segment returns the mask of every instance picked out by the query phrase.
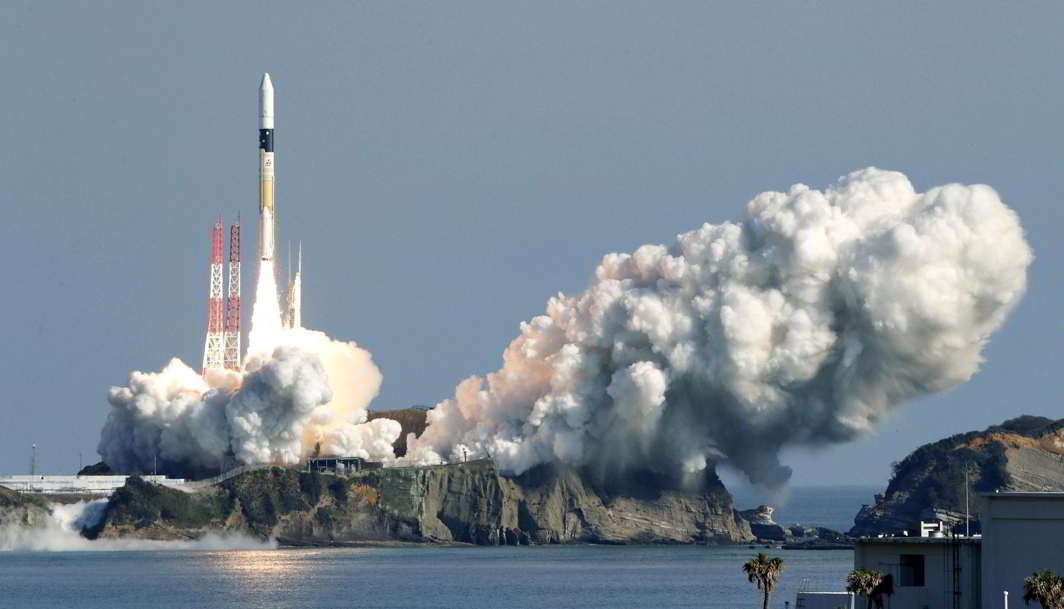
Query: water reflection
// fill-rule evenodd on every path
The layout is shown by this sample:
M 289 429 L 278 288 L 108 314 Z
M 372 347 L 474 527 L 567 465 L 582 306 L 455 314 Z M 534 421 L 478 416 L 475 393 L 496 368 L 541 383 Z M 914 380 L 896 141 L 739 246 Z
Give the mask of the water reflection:
M 209 569 L 217 573 L 237 592 L 250 595 L 274 590 L 285 581 L 305 575 L 309 568 L 311 557 L 303 554 L 279 550 L 265 550 L 261 551 L 224 551 L 204 553 Z

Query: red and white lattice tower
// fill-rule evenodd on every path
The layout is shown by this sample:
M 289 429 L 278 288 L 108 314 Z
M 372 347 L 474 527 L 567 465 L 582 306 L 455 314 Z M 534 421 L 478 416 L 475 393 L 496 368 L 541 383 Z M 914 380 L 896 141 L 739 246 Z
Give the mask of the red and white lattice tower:
M 208 305 L 207 328 L 203 361 L 203 374 L 212 369 L 223 369 L 223 329 L 224 313 L 223 290 L 223 244 L 224 228 L 219 218 L 214 225 L 211 231 L 210 285 Z
M 237 222 L 230 227 L 228 288 L 224 333 L 224 366 L 228 369 L 237 370 L 241 369 L 241 329 L 240 325 L 241 307 L 240 220 L 238 215 Z

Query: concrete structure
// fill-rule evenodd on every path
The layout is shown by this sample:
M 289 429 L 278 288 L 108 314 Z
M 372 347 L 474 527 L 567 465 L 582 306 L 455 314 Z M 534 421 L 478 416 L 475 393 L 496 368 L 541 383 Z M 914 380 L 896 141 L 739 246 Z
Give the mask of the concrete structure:
M 980 609 L 980 604 L 981 541 L 980 537 L 944 536 L 937 532 L 936 536 L 920 537 L 881 537 L 860 539 L 855 543 L 854 569 L 875 570 L 892 575 L 894 582 L 894 594 L 886 599 L 884 606 L 888 609 Z
M 35 475 L 0 476 L 0 485 L 15 491 L 25 493 L 60 495 L 81 495 L 108 496 L 115 490 L 123 486 L 128 476 L 117 475 L 107 476 L 57 476 Z M 144 480 L 184 491 L 185 480 L 155 475 L 141 476 Z
M 1003 606 L 1003 592 L 1008 591 L 1012 608 L 1022 607 L 1023 580 L 1036 571 L 1049 569 L 1060 575 L 1064 575 L 1064 492 L 1008 492 L 983 495 L 982 523 L 984 534 L 982 582 L 983 594 L 986 600 L 984 607 L 997 609 Z
M 855 609 L 855 597 L 853 593 L 845 592 L 822 592 L 800 591 L 797 596 L 795 609 Z
M 1014 609 L 1022 604 L 1024 579 L 1037 571 L 1049 570 L 1064 576 L 1064 492 L 1004 492 L 984 494 L 980 497 L 982 536 L 945 536 L 946 527 L 921 522 L 920 530 L 928 536 L 862 538 L 855 543 L 854 569 L 871 569 L 891 574 L 895 581 L 895 594 L 886 600 L 886 608 L 943 609 L 1002 609 L 1007 591 Z
M 360 457 L 319 457 L 308 460 L 307 467 L 307 471 L 318 472 L 344 473 L 361 471 L 371 469 L 381 469 L 384 463 L 369 461 Z

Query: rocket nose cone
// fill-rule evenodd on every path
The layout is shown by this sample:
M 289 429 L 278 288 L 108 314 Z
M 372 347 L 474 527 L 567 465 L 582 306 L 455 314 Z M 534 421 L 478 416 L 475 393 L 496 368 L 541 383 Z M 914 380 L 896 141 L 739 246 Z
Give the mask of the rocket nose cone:
M 259 105 L 260 129 L 273 129 L 274 103 L 274 91 L 269 74 L 265 73 L 261 82 L 259 94 Z

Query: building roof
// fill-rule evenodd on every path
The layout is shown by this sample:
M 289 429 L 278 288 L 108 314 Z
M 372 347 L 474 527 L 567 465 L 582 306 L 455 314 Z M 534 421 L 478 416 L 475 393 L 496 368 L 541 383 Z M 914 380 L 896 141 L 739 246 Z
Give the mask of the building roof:
M 856 540 L 855 543 L 860 544 L 947 544 L 954 543 L 981 545 L 982 537 L 978 535 L 970 536 L 960 536 L 928 537 L 906 536 L 870 537 L 863 537 Z
M 1016 491 L 1002 492 L 980 493 L 980 496 L 987 498 L 1025 498 L 1048 499 L 1064 499 L 1064 492 L 1057 491 L 1024 492 Z

